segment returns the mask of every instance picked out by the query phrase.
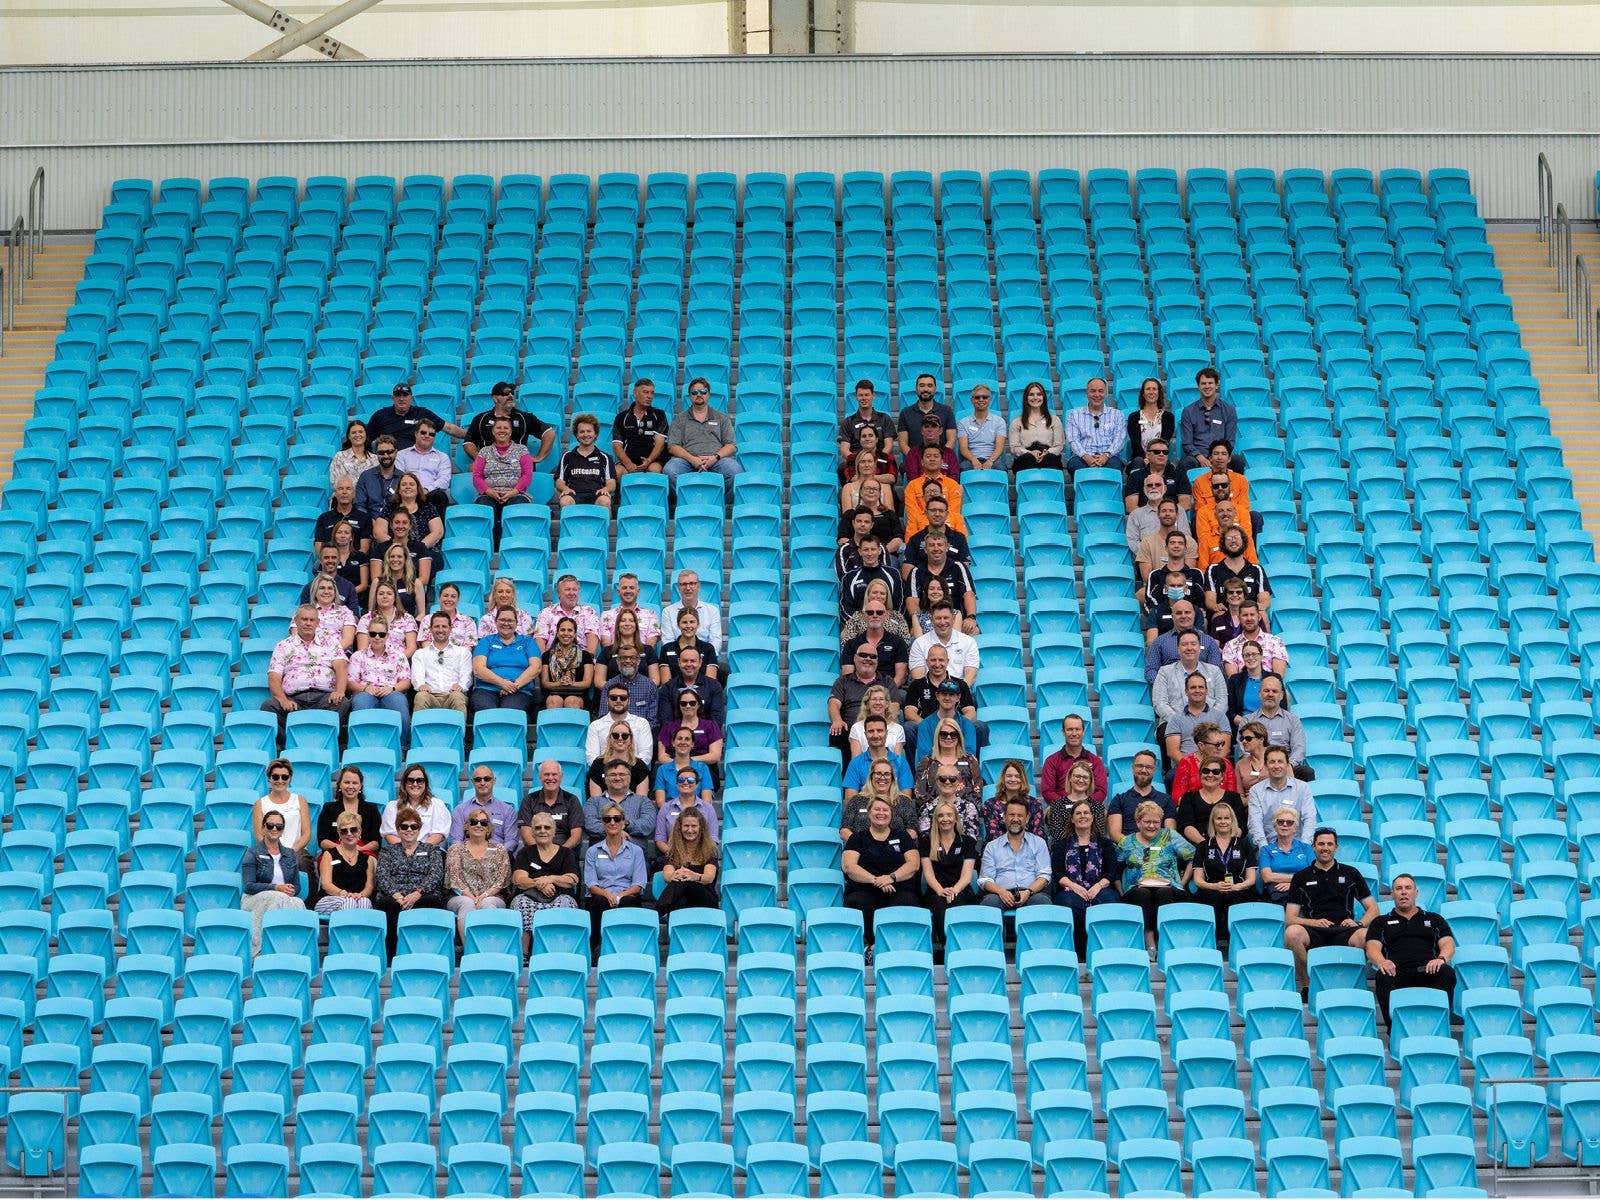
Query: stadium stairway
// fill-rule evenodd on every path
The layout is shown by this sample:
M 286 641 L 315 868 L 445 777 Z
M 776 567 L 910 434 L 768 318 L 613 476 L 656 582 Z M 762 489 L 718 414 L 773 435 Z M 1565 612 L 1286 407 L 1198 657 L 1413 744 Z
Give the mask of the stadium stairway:
M 1533 228 L 1493 232 L 1490 238 L 1541 389 L 1541 395 L 1551 419 L 1552 431 L 1562 440 L 1566 463 L 1574 474 L 1574 495 L 1582 509 L 1587 530 L 1600 534 L 1600 431 L 1594 427 L 1592 415 L 1600 380 L 1586 369 L 1584 349 L 1577 343 L 1574 319 L 1567 316 L 1555 269 L 1547 262 L 1547 246 L 1539 241 Z M 1574 225 L 1573 251 L 1600 266 L 1600 231 Z
M 49 239 L 36 257 L 34 277 L 28 280 L 13 328 L 4 333 L 4 349 L 0 356 L 0 487 L 10 479 L 12 457 L 22 440 L 23 425 L 32 414 L 35 394 L 42 383 L 45 369 L 54 358 L 55 341 L 64 329 L 66 311 L 73 303 L 76 284 L 83 278 L 85 261 L 92 248 L 91 239 Z

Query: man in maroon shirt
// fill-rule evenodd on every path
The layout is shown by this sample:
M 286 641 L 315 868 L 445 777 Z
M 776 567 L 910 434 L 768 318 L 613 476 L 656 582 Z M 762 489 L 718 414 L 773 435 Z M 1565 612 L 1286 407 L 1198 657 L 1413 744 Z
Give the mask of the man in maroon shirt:
M 1108 793 L 1108 774 L 1103 760 L 1084 745 L 1085 725 L 1083 718 L 1075 713 L 1069 713 L 1062 720 L 1063 747 L 1048 756 L 1044 763 L 1040 785 L 1042 798 L 1048 803 L 1061 799 L 1067 794 L 1067 777 L 1071 767 L 1079 761 L 1088 762 L 1093 770 L 1094 778 L 1093 799 L 1103 807 Z

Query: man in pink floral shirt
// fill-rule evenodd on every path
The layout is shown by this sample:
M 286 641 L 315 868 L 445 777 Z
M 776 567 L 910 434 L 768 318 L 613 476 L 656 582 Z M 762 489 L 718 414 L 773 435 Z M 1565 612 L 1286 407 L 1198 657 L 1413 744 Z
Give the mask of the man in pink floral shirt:
M 1243 647 L 1246 642 L 1255 642 L 1261 647 L 1263 654 L 1263 671 L 1281 674 L 1287 669 L 1288 659 L 1286 647 L 1282 640 L 1265 629 L 1262 624 L 1260 608 L 1254 601 L 1247 600 L 1239 608 L 1240 634 L 1226 643 L 1222 649 L 1223 669 L 1230 676 L 1243 669 Z
M 276 646 L 271 657 L 267 676 L 270 699 L 262 704 L 262 710 L 276 715 L 278 720 L 278 747 L 281 754 L 285 740 L 287 716 L 294 711 L 336 711 L 342 719 L 349 710 L 346 655 L 337 643 L 318 642 L 317 638 L 318 614 L 312 605 L 303 605 L 295 612 L 293 632 Z
M 541 652 L 546 652 L 554 641 L 557 624 L 562 617 L 571 617 L 576 622 L 579 641 L 592 655 L 598 648 L 602 626 L 599 616 L 592 607 L 579 603 L 579 584 L 575 575 L 565 574 L 558 579 L 556 585 L 557 602 L 541 611 L 535 621 L 534 636 Z
M 639 606 L 640 585 L 637 576 L 631 572 L 618 576 L 616 583 L 617 605 L 601 615 L 601 637 L 608 646 L 614 640 L 617 618 L 623 611 L 632 612 L 637 619 L 640 639 L 651 647 L 660 639 L 661 631 L 657 615 L 653 610 Z
M 354 653 L 349 659 L 348 674 L 352 712 L 381 708 L 399 715 L 402 746 L 408 743 L 410 709 L 408 694 L 410 687 L 410 667 L 404 651 L 404 639 L 396 636 L 391 647 L 390 629 L 383 619 L 374 616 L 369 625 L 367 647 Z

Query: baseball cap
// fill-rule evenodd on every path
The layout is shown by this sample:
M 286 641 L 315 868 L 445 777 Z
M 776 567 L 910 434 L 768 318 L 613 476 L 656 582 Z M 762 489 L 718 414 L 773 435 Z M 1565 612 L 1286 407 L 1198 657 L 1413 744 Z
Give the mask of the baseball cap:
M 960 685 L 953 680 L 947 679 L 936 686 L 937 692 L 959 693 L 960 689 Z

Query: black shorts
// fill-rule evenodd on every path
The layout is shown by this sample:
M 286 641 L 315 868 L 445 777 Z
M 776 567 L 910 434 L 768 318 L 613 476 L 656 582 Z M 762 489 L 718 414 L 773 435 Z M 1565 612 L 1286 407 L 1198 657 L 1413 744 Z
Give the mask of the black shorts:
M 1332 946 L 1345 946 L 1350 944 L 1350 938 L 1358 932 L 1357 926 L 1334 926 L 1332 927 L 1303 927 L 1308 937 L 1309 947 L 1313 949 Z

